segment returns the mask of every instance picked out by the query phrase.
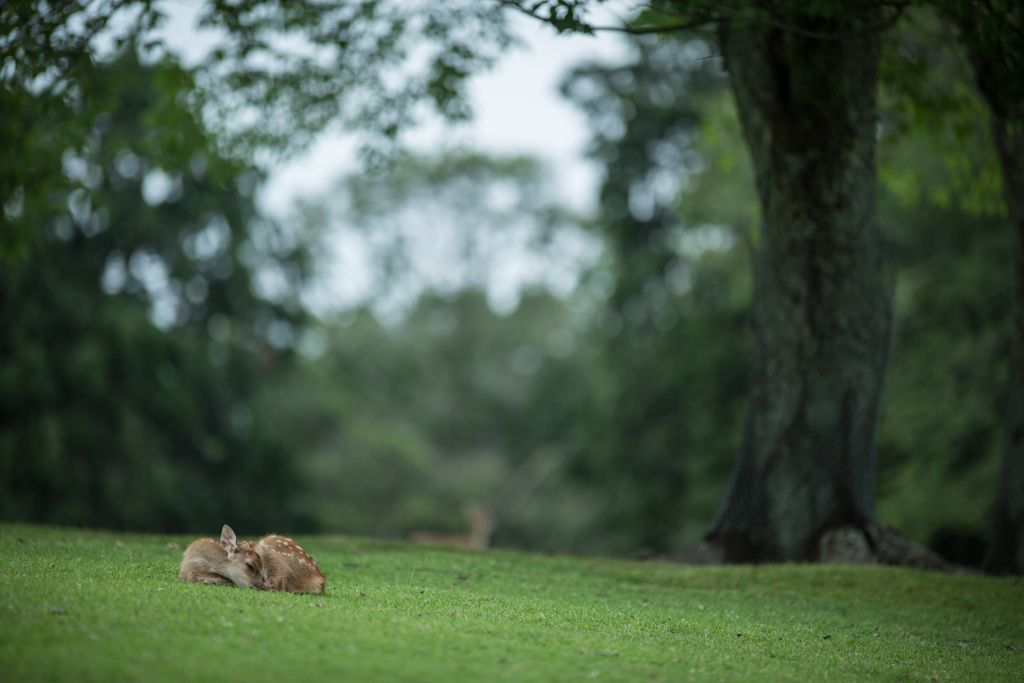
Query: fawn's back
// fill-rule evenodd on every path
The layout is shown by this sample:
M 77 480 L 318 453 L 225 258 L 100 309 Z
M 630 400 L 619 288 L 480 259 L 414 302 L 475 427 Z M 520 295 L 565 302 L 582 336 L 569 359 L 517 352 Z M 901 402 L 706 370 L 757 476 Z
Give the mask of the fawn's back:
M 256 543 L 253 547 L 262 560 L 262 572 L 263 584 L 266 589 L 299 593 L 323 594 L 326 579 L 311 556 L 296 542 L 289 538 L 277 535 L 268 535 Z

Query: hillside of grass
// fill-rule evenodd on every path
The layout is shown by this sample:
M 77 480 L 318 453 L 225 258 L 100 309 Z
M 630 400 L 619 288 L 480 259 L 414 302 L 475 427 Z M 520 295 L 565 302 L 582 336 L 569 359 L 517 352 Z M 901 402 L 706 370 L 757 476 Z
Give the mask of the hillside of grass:
M 937 574 L 899 568 L 785 565 L 706 568 L 597 558 L 550 557 L 501 551 L 465 551 L 342 537 L 298 537 L 328 578 L 325 596 L 311 596 L 181 583 L 176 578 L 182 550 L 191 537 L 123 534 L 21 525 L 0 525 L 0 681 L 499 681 L 771 680 L 1024 681 L 1024 587 L 1020 579 Z

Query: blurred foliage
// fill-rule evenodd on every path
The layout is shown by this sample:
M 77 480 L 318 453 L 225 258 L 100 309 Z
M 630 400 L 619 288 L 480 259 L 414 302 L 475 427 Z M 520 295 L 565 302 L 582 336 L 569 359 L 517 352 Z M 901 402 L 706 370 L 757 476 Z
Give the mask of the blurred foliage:
M 579 411 L 602 392 L 602 378 L 587 337 L 567 323 L 567 303 L 539 290 L 527 293 L 514 313 L 499 317 L 490 308 L 483 293 L 470 290 L 448 297 L 424 296 L 401 324 L 386 328 L 365 310 L 350 312 L 324 330 L 327 343 L 325 355 L 305 365 L 280 392 L 282 410 L 298 431 L 295 437 L 309 445 L 304 464 L 310 488 L 306 511 L 318 520 L 323 530 L 402 537 L 413 528 L 464 531 L 463 508 L 467 502 L 480 501 L 490 505 L 501 520 L 494 539 L 497 544 L 556 550 L 601 550 L 600 538 L 594 531 L 596 501 L 564 475 L 564 462 L 591 417 Z
M 219 134 L 218 145 L 234 154 L 286 154 L 308 145 L 314 134 L 337 122 L 364 134 L 364 152 L 370 162 L 388 159 L 397 151 L 397 135 L 432 112 L 448 120 L 463 120 L 471 113 L 464 85 L 472 74 L 488 69 L 502 51 L 514 43 L 501 4 L 471 0 L 328 0 L 312 3 L 247 1 L 202 3 L 199 28 L 215 30 L 220 38 L 196 72 L 192 103 Z M 103 54 L 137 37 L 147 48 L 159 46 L 155 31 L 165 19 L 159 4 L 150 0 L 13 0 L 0 7 L 0 82 L 46 94 L 75 114 L 92 86 L 90 71 Z M 14 188 L 0 187 L 0 196 L 6 199 Z M 75 115 L 64 120 L 74 128 Z
M 299 438 L 314 437 L 305 462 L 311 487 L 310 512 L 328 530 L 400 536 L 417 527 L 458 531 L 463 504 L 478 499 L 493 506 L 499 519 L 495 543 L 522 547 L 597 552 L 663 550 L 697 541 L 711 519 L 738 447 L 745 397 L 749 335 L 744 322 L 751 289 L 747 245 L 757 219 L 748 163 L 720 67 L 702 41 L 685 46 L 648 40 L 637 63 L 628 67 L 580 69 L 565 86 L 596 123 L 595 156 L 607 165 L 600 233 L 613 248 L 564 302 L 539 292 L 526 296 L 508 317 L 496 315 L 481 292 L 460 294 L 446 282 L 392 327 L 383 327 L 365 311 L 324 329 L 326 353 L 295 378 L 284 410 L 296 417 Z M 383 176 L 354 176 L 342 185 L 341 200 L 327 213 L 380 238 L 375 301 L 387 300 L 416 267 L 410 260 L 430 250 L 414 244 L 418 230 L 438 242 L 450 228 L 477 246 L 456 249 L 471 266 L 487 273 L 515 252 L 479 250 L 488 233 L 509 229 L 510 217 L 493 216 L 494 187 L 500 188 L 509 215 L 528 222 L 541 239 L 569 219 L 545 208 L 542 189 L 530 164 L 451 156 L 429 163 L 409 158 Z M 470 273 L 461 280 L 472 287 L 488 285 Z M 442 264 L 443 273 L 466 267 Z
M 425 0 L 335 0 L 307 3 L 252 1 L 208 3 L 203 12 L 200 25 L 223 31 L 224 39 L 204 65 L 200 79 L 206 95 L 207 113 L 244 148 L 260 148 L 277 152 L 296 149 L 308 143 L 316 132 L 337 121 L 363 133 L 363 153 L 371 163 L 388 158 L 395 152 L 398 135 L 432 111 L 449 120 L 467 119 L 470 109 L 464 86 L 469 76 L 490 67 L 501 52 L 514 42 L 499 3 L 453 0 L 442 3 Z
M 909 209 L 891 198 L 883 204 L 883 217 L 899 237 L 902 249 L 895 312 L 895 337 L 879 431 L 879 517 L 924 543 L 940 543 L 943 537 L 959 539 L 977 549 L 989 526 L 1001 449 L 1008 374 L 1011 232 L 1003 220 L 973 216 L 955 208 L 945 210 L 919 204 Z M 980 562 L 980 556 L 962 559 Z
M 588 115 L 596 132 L 591 152 L 605 167 L 606 179 L 600 194 L 605 230 L 613 259 L 614 294 L 597 318 L 597 330 L 604 338 L 604 362 L 613 379 L 612 393 L 586 451 L 576 461 L 577 472 L 608 496 L 604 516 L 616 551 L 661 550 L 697 543 L 711 521 L 738 449 L 745 405 L 750 338 L 745 319 L 751 288 L 748 243 L 758 215 L 750 168 L 720 62 L 702 39 L 646 39 L 637 42 L 638 57 L 633 64 L 612 68 L 595 66 L 576 70 L 563 89 Z
M 595 532 L 596 500 L 566 473 L 566 465 L 593 417 L 591 406 L 606 392 L 589 325 L 599 304 L 587 290 L 573 293 L 581 265 L 592 261 L 599 246 L 581 223 L 549 200 L 549 181 L 536 161 L 519 158 L 492 158 L 454 151 L 435 158 L 405 157 L 382 173 L 349 175 L 321 202 L 302 205 L 298 219 L 329 228 L 338 242 L 322 258 L 330 281 L 345 283 L 360 276 L 337 264 L 355 263 L 371 272 L 363 279 L 364 306 L 323 315 L 323 329 L 310 333 L 297 347 L 310 358 L 272 394 L 295 442 L 302 445 L 309 495 L 304 508 L 324 530 L 403 537 L 412 529 L 465 530 L 464 506 L 473 501 L 487 503 L 501 519 L 494 542 L 532 548 L 605 551 L 601 534 Z M 313 287 L 310 300 L 331 300 Z
M 990 138 L 987 106 L 978 92 L 971 66 L 952 26 L 926 7 L 918 7 L 907 12 L 903 20 L 884 36 L 880 73 L 879 105 L 880 109 L 879 181 L 906 208 L 924 204 L 994 217 L 1007 216 L 998 159 Z
M 29 225 L 11 220 L 31 206 L 45 212 L 49 199 L 43 190 L 61 181 L 60 157 L 51 151 L 83 145 L 92 129 L 91 92 L 105 87 L 98 82 L 103 77 L 96 67 L 92 47 L 101 35 L 120 50 L 135 35 L 152 29 L 157 17 L 148 0 L 76 0 L 54 3 L 37 0 L 13 0 L 0 7 L 0 108 L 4 115 L 0 120 L 0 197 L 4 210 L 0 215 L 0 259 L 25 251 Z M 130 3 L 136 10 L 131 20 L 114 21 L 115 14 L 126 20 L 121 10 Z
M 401 157 L 383 173 L 353 175 L 322 203 L 307 204 L 286 228 L 258 215 L 251 196 L 261 177 L 196 122 L 210 101 L 196 93 L 195 75 L 167 61 L 140 64 L 135 44 L 110 64 L 76 58 L 43 89 L 37 81 L 45 66 L 4 81 L 0 186 L 4 199 L 4 249 L 22 254 L 0 264 L 0 518 L 139 529 L 307 529 L 400 537 L 415 528 L 460 532 L 465 503 L 487 502 L 497 513 L 496 545 L 609 553 L 669 550 L 697 543 L 711 521 L 739 449 L 749 364 L 750 254 L 758 239 L 758 202 L 727 79 L 709 41 L 692 35 L 639 39 L 630 65 L 579 67 L 563 90 L 586 113 L 593 131 L 592 155 L 606 171 L 598 219 L 586 224 L 558 209 L 536 162 L 459 153 L 432 159 Z M 1010 237 L 985 118 L 962 54 L 934 16 L 915 11 L 885 38 L 879 150 L 882 218 L 902 244 L 894 346 L 879 433 L 879 517 L 935 545 L 984 535 L 994 492 L 1006 385 Z M 253 105 L 265 96 L 266 145 L 286 136 L 289 116 L 307 115 L 291 145 L 339 114 L 332 67 L 300 54 L 289 69 L 231 70 L 289 46 L 267 38 L 281 24 L 323 41 L 342 28 L 354 41 L 340 47 L 399 64 L 422 23 L 401 24 L 392 4 L 368 2 L 310 6 L 275 5 L 260 15 L 256 3 L 214 4 L 208 21 L 232 29 L 230 48 L 214 57 Z M 458 4 L 424 14 L 444 36 L 421 89 L 383 114 L 356 96 L 347 115 L 381 127 L 370 140 L 386 148 L 424 100 L 456 119 L 465 113 L 460 83 L 489 59 L 473 40 L 504 46 L 504 33 L 469 36 L 482 13 L 446 25 Z M 313 322 L 306 311 L 313 256 L 339 258 L 320 238 L 339 223 L 369 246 L 369 301 Z M 525 253 L 534 253 L 535 288 L 495 305 L 495 275 Z M 363 61 L 347 64 L 348 87 L 374 89 L 380 76 Z M 361 33 L 383 7 L 392 32 Z M 574 273 L 561 290 L 542 274 L 558 268 Z M 606 247 L 603 257 L 588 256 L 595 235 Z
M 1008 376 L 1013 243 L 997 156 L 989 132 L 989 112 L 976 87 L 973 71 L 955 30 L 931 11 L 916 7 L 886 38 L 883 49 L 881 94 L 880 182 L 885 191 L 881 215 L 901 244 L 901 265 L 895 305 L 895 339 L 879 433 L 879 516 L 911 536 L 967 563 L 979 563 L 994 500 L 1003 435 Z
M 141 65 L 133 45 L 112 63 L 96 66 L 88 97 L 78 102 L 80 120 L 93 122 L 79 146 L 65 146 L 66 138 L 47 136 L 48 116 L 32 119 L 41 102 L 6 89 L 10 115 L 36 137 L 32 161 L 52 179 L 32 190 L 41 201 L 24 203 L 12 218 L 28 235 L 25 255 L 0 262 L 0 518 L 119 528 L 174 530 L 217 528 L 229 518 L 253 531 L 294 517 L 289 501 L 298 484 L 290 446 L 278 437 L 273 424 L 254 413 L 254 399 L 270 377 L 288 365 L 292 340 L 307 316 L 296 301 L 307 265 L 305 237 L 263 220 L 255 211 L 251 194 L 259 175 L 237 162 L 221 158 L 185 104 L 191 75 L 170 62 Z

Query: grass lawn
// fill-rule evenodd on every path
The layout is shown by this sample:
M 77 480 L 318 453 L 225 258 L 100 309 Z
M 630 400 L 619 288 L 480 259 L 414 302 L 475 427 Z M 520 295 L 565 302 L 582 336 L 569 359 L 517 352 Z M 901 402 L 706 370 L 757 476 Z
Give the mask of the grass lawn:
M 191 537 L 123 534 L 20 525 L 0 525 L 0 681 L 253 681 L 665 681 L 888 680 L 1024 681 L 1024 585 L 1021 580 L 947 575 L 894 568 L 791 565 L 704 568 L 597 558 L 551 557 L 500 551 L 462 551 L 342 537 L 298 537 L 328 578 L 325 596 L 311 596 L 189 584 L 176 580 L 182 550 Z

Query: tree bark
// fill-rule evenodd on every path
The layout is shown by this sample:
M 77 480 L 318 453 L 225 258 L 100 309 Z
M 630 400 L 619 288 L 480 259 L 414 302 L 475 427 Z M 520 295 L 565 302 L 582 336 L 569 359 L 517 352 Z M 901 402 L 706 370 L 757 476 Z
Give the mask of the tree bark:
M 1001 166 L 1004 193 L 1014 234 L 1013 283 L 1011 310 L 1010 364 L 1003 451 L 990 537 L 982 569 L 989 574 L 1024 573 L 1024 60 L 1024 38 L 1010 29 L 983 31 L 975 14 L 972 10 L 957 17 L 965 38 L 979 88 L 988 104 L 993 138 Z M 988 22 L 994 17 L 984 17 Z
M 876 434 L 880 403 L 890 347 L 892 294 L 895 280 L 895 246 L 883 235 L 877 215 L 875 158 L 878 45 L 878 10 L 861 7 L 836 20 L 799 22 L 812 31 L 831 34 L 829 39 L 751 25 L 720 27 L 720 39 L 746 139 L 752 153 L 762 214 L 751 316 L 754 335 L 753 367 L 744 437 L 731 481 L 707 540 L 723 549 L 725 561 L 817 560 L 819 539 L 829 529 L 852 526 L 863 531 L 874 519 L 876 480 Z

